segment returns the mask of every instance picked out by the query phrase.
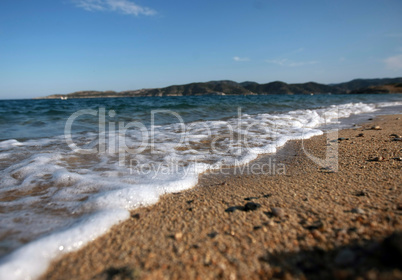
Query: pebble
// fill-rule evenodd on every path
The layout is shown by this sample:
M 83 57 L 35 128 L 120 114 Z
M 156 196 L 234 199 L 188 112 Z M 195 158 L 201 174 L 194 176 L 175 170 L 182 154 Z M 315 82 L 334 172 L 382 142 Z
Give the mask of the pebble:
M 373 130 L 381 130 L 381 127 L 377 125 L 373 126 L 370 128 Z
M 363 190 L 358 192 L 357 191 L 356 196 L 366 196 L 369 194 L 365 191 Z
M 273 215 L 277 217 L 283 217 L 285 216 L 285 212 L 282 208 L 272 207 L 271 210 Z
M 384 161 L 384 158 L 381 156 L 377 157 L 375 157 L 368 160 L 371 161 L 378 161 L 376 162 L 380 161 Z
M 253 211 L 261 207 L 261 205 L 253 202 L 250 202 L 246 203 L 244 207 L 244 211 Z
M 335 263 L 338 265 L 343 266 L 351 265 L 355 261 L 356 257 L 354 252 L 352 250 L 348 249 L 342 249 L 337 255 L 335 259 Z
M 361 133 L 356 136 L 358 137 L 364 137 L 364 135 L 365 134 Z
M 216 232 L 210 232 L 212 233 L 208 233 L 207 236 L 211 238 L 213 238 L 217 236 L 219 234 Z
M 138 219 L 140 218 L 140 214 L 136 213 L 137 214 L 133 214 L 131 217 L 131 218 Z
M 243 200 L 250 201 L 255 199 L 259 199 L 259 197 L 248 197 Z
M 363 209 L 359 208 L 355 208 L 350 211 L 353 213 L 360 214 L 364 214 L 365 212 Z
M 177 232 L 174 236 L 176 240 L 178 240 L 182 239 L 183 235 L 183 233 L 181 232 Z
M 393 141 L 402 141 L 402 138 L 394 138 Z

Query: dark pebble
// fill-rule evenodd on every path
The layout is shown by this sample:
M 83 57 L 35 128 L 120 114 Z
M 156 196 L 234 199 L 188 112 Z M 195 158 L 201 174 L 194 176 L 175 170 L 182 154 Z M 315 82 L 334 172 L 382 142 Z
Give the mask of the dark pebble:
M 261 205 L 256 203 L 251 202 L 247 202 L 249 203 L 246 203 L 244 207 L 244 211 L 254 211 L 261 207 Z
M 112 267 L 105 270 L 103 274 L 106 274 L 108 280 L 109 279 L 134 279 L 138 273 L 136 270 L 128 267 L 122 267 L 118 268 Z
M 368 193 L 364 191 L 360 191 L 356 193 L 356 196 L 367 196 L 368 194 Z
M 206 235 L 209 236 L 207 237 L 213 238 L 217 236 L 219 234 L 216 232 L 212 232 Z
M 312 224 L 311 225 L 304 227 L 307 229 L 311 231 L 314 230 L 318 230 L 323 228 L 324 226 L 324 225 L 321 220 L 318 220 L 316 221 Z
M 138 219 L 140 218 L 140 214 L 136 213 L 138 214 L 133 214 L 131 217 L 131 218 Z
M 243 200 L 250 201 L 255 199 L 259 199 L 259 197 L 248 197 Z
M 243 207 L 236 206 L 232 206 L 228 208 L 224 211 L 230 213 L 235 211 L 238 210 L 243 210 Z

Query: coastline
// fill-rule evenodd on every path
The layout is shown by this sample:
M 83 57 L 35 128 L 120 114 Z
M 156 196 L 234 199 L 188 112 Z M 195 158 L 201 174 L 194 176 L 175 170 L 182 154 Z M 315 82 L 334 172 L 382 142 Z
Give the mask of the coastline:
M 203 174 L 195 188 L 183 192 L 163 196 L 157 204 L 132 211 L 130 219 L 114 227 L 106 234 L 78 251 L 65 255 L 51 265 L 42 279 L 196 279 L 227 278 L 231 279 L 256 278 L 329 277 L 342 278 L 371 275 L 402 278 L 402 273 L 374 258 L 381 241 L 395 231 L 402 230 L 400 218 L 402 206 L 401 172 L 402 162 L 395 159 L 402 157 L 401 142 L 392 140 L 391 134 L 402 133 L 402 115 L 381 116 L 356 128 L 339 131 L 339 137 L 346 139 L 339 141 L 339 171 L 334 173 L 318 166 L 308 159 L 301 149 L 301 141 L 291 141 L 275 155 L 260 157 L 254 164 L 271 162 L 276 166 L 284 165 L 286 172 L 279 174 L 232 174 L 225 175 Z M 322 158 L 325 151 L 325 136 L 317 136 L 302 142 L 307 150 Z M 243 207 L 249 202 L 260 204 L 257 209 L 248 211 Z M 380 126 L 381 130 L 369 129 L 376 125 Z M 365 136 L 357 137 L 361 132 Z

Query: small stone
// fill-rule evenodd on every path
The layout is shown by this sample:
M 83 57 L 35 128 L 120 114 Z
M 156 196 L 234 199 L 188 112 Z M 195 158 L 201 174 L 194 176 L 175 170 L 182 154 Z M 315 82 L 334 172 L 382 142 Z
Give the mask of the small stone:
M 240 210 L 238 206 L 232 206 L 228 208 L 224 211 L 228 213 L 229 213 L 233 212 L 237 210 Z
M 248 197 L 243 200 L 250 201 L 255 199 L 259 199 L 259 197 Z
M 177 232 L 174 236 L 176 240 L 178 240 L 182 239 L 183 235 L 183 233 L 181 232 Z
M 342 249 L 337 255 L 335 259 L 335 264 L 342 266 L 352 265 L 356 258 L 355 254 L 352 250 L 348 249 Z
M 356 136 L 358 137 L 364 137 L 364 133 L 361 133 Z
M 338 141 L 350 140 L 348 139 L 350 138 L 341 137 L 337 139 L 339 140 Z
M 138 219 L 140 218 L 140 214 L 136 213 L 137 214 L 133 214 L 131 217 L 131 218 Z
M 377 125 L 373 126 L 370 128 L 373 130 L 381 130 L 381 127 Z
M 393 141 L 402 141 L 402 138 L 394 138 Z
M 280 217 L 281 218 L 285 216 L 285 213 L 283 209 L 282 208 L 272 207 L 271 210 L 273 215 L 277 217 Z
M 209 236 L 207 237 L 213 238 L 217 236 L 219 234 L 216 232 L 212 232 L 206 235 Z
M 314 221 L 311 225 L 306 226 L 305 228 L 312 231 L 317 230 L 322 230 L 324 227 L 324 225 L 321 220 L 316 220 L 318 221 Z
M 369 159 L 369 161 L 374 161 L 379 162 L 380 161 L 384 161 L 384 157 L 380 156 L 378 157 L 374 157 Z
M 365 212 L 363 209 L 359 208 L 355 208 L 350 211 L 353 213 L 360 214 L 364 214 Z
M 369 194 L 365 191 L 363 190 L 358 192 L 357 191 L 356 196 L 366 196 Z
M 261 205 L 253 202 L 250 202 L 246 203 L 244 207 L 244 211 L 254 211 L 261 207 Z

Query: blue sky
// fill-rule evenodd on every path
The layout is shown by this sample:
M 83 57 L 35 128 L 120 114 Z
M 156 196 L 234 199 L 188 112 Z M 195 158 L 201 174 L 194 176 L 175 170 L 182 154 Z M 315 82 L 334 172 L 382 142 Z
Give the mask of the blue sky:
M 342 82 L 357 78 L 394 77 L 402 76 L 402 1 L 398 0 L 330 0 L 305 1 L 275 0 L 169 0 L 0 0 L 0 98 L 26 98 L 59 93 L 63 94 L 81 90 L 113 90 L 118 91 L 224 79 L 240 82 L 248 80 L 264 83 L 279 80 L 290 83 L 313 81 L 324 83 Z

